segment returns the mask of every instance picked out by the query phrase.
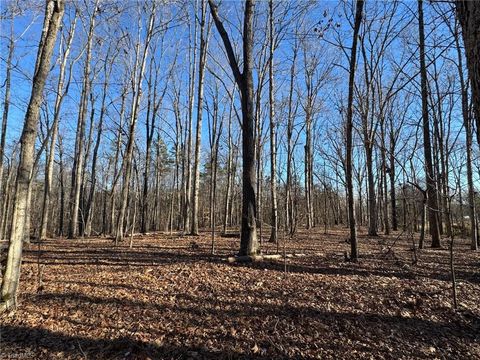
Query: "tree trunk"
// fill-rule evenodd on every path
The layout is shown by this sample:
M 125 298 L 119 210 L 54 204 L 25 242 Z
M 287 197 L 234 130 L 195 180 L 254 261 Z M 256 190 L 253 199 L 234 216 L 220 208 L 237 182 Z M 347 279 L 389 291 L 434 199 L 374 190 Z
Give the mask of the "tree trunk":
M 58 230 L 57 235 L 63 238 L 64 234 L 64 229 L 65 207 L 65 174 L 63 156 L 63 141 L 60 135 L 58 139 L 59 157 L 59 174 L 60 196 L 60 210 L 59 215 Z
M 382 186 L 383 186 L 382 190 L 383 196 L 382 200 L 384 231 L 385 235 L 390 235 L 389 212 L 388 190 L 387 177 L 387 160 L 386 147 L 385 136 L 386 128 L 385 119 L 382 115 L 381 120 L 381 165 L 381 170 Z
M 354 196 L 353 181 L 353 163 L 352 159 L 353 155 L 353 101 L 355 77 L 356 59 L 358 35 L 361 23 L 363 10 L 364 0 L 357 0 L 356 5 L 355 20 L 354 24 L 352 45 L 349 68 L 349 85 L 346 130 L 346 182 L 348 202 L 348 210 L 350 233 L 350 242 L 351 248 L 350 259 L 357 262 L 358 254 L 356 229 L 355 212 Z
M 269 102 L 270 134 L 270 158 L 271 166 L 270 177 L 271 199 L 272 203 L 271 212 L 271 229 L 270 242 L 277 243 L 278 214 L 277 203 L 276 164 L 276 138 L 275 109 L 274 86 L 274 23 L 273 0 L 269 0 L 269 19 L 270 41 L 269 77 Z
M 480 59 L 480 2 L 468 0 L 456 0 L 456 8 L 458 17 L 462 28 L 462 32 L 465 49 L 465 53 L 467 61 L 467 66 L 471 85 L 472 101 L 475 114 L 477 142 L 480 146 Z
M 193 47 L 192 44 L 192 36 L 189 30 L 189 61 L 190 65 L 189 78 L 188 103 L 188 113 L 187 136 L 187 152 L 186 150 L 187 169 L 185 189 L 185 201 L 183 218 L 184 216 L 184 231 L 188 231 L 190 227 L 190 218 L 192 190 L 192 162 L 191 158 L 192 152 L 192 129 L 193 119 L 194 103 L 195 99 L 194 95 L 195 89 L 196 65 L 197 49 L 197 21 L 193 21 L 194 25 L 193 38 Z M 194 9 L 195 17 L 197 12 L 197 0 L 195 0 Z
M 105 104 L 106 92 L 107 94 L 108 81 L 106 78 L 104 81 L 104 87 L 103 91 L 101 108 L 99 118 L 97 133 L 95 144 L 92 157 L 91 170 L 91 181 L 90 190 L 88 195 L 84 213 L 85 221 L 86 224 L 84 233 L 88 237 L 91 233 L 92 223 L 93 217 L 96 186 L 97 181 L 96 176 L 98 153 L 99 148 L 102 137 L 104 116 L 106 111 Z
M 97 7 L 98 0 L 94 3 L 94 8 L 90 20 L 87 41 L 85 64 L 83 76 L 82 92 L 81 93 L 76 135 L 74 161 L 72 172 L 72 184 L 70 198 L 70 218 L 68 234 L 68 238 L 75 238 L 78 234 L 78 220 L 80 205 L 80 198 L 83 181 L 84 155 L 85 119 L 88 105 L 87 101 L 90 93 L 90 70 L 92 51 L 93 36 L 94 32 Z
M 295 70 L 298 48 L 298 42 L 295 40 L 292 63 L 290 70 L 290 79 L 288 101 L 287 133 L 287 172 L 285 204 L 286 212 L 286 227 L 290 235 L 293 235 L 294 223 L 293 207 L 292 184 L 293 146 L 294 148 L 293 140 L 294 120 L 295 118 L 293 101 Z
M 10 101 L 11 75 L 12 61 L 14 50 L 14 41 L 13 18 L 11 21 L 11 28 L 9 41 L 8 48 L 8 54 L 6 64 L 5 91 L 2 120 L 1 126 L 0 141 L 0 192 L 2 191 L 2 187 L 4 166 L 4 158 L 6 138 L 6 134 Z M 0 214 L 0 219 L 2 216 Z
M 10 191 L 11 187 L 11 184 L 14 179 L 14 167 L 11 161 L 7 169 L 7 177 L 4 189 L 5 189 L 4 194 L 2 206 L 2 215 L 0 219 L 0 241 L 8 237 L 8 225 L 7 227 L 8 220 L 8 216 L 10 207 L 11 199 L 11 195 L 12 191 Z
M 201 134 L 202 130 L 203 107 L 204 85 L 204 78 L 208 48 L 208 38 L 209 40 L 208 31 L 205 35 L 206 9 L 206 4 L 205 0 L 202 0 L 201 10 L 200 39 L 199 70 L 198 88 L 197 111 L 196 139 L 195 148 L 193 189 L 192 196 L 192 211 L 191 228 L 190 235 L 198 235 L 198 220 L 200 173 Z
M 438 219 L 438 205 L 433 168 L 433 164 L 431 147 L 430 130 L 428 107 L 428 97 L 427 74 L 425 59 L 425 38 L 424 31 L 423 8 L 423 0 L 418 0 L 419 30 L 420 69 L 421 81 L 422 103 L 422 112 L 423 134 L 424 150 L 426 177 L 428 207 L 430 231 L 432 239 L 432 248 L 441 248 Z
M 231 219 L 229 215 L 232 205 L 230 201 L 233 178 L 233 155 L 232 136 L 231 132 L 232 118 L 232 114 L 234 103 L 234 98 L 233 93 L 231 95 L 228 121 L 227 142 L 228 153 L 227 158 L 227 184 L 225 194 L 224 208 L 223 229 L 223 234 L 226 234 L 228 225 L 231 224 Z
M 396 174 L 395 157 L 395 152 L 396 142 L 394 128 L 393 120 L 393 116 L 389 116 L 390 120 L 389 139 L 390 143 L 389 152 L 390 152 L 389 157 L 389 169 L 390 191 L 391 210 L 392 224 L 392 230 L 397 232 L 398 228 L 398 220 L 396 204 L 396 197 L 395 178 Z
M 2 281 L 1 293 L 0 312 L 8 309 L 16 305 L 16 298 L 20 275 L 26 212 L 34 160 L 35 142 L 39 117 L 39 112 L 45 84 L 50 68 L 51 58 L 55 44 L 58 31 L 63 17 L 65 4 L 62 0 L 47 0 L 41 39 L 38 50 L 30 100 L 27 109 L 21 140 L 20 158 L 16 182 L 15 197 L 12 222 L 12 228 L 6 266 Z
M 475 191 L 473 179 L 472 162 L 472 154 L 473 136 L 472 121 L 470 117 L 468 106 L 468 97 L 467 86 L 463 74 L 463 61 L 458 36 L 458 32 L 456 27 L 455 32 L 455 39 L 457 51 L 458 64 L 458 68 L 461 90 L 462 113 L 466 139 L 466 155 L 467 159 L 466 163 L 467 171 L 468 195 L 467 194 L 468 207 L 468 211 L 470 223 L 471 249 L 476 251 L 478 248 L 478 236 L 476 222 Z M 462 208 L 462 201 L 461 194 L 462 188 L 459 186 L 460 196 L 460 205 Z M 463 211 L 461 211 L 462 221 L 463 223 Z
M 367 173 L 368 195 L 368 213 L 369 221 L 368 236 L 378 236 L 377 229 L 378 228 L 377 221 L 377 206 L 375 188 L 375 184 L 373 168 L 373 144 L 365 144 L 366 148 L 366 161 Z
M 124 222 L 128 199 L 128 191 L 130 186 L 130 182 L 132 169 L 132 163 L 135 135 L 135 129 L 137 121 L 142 91 L 142 86 L 148 54 L 149 45 L 152 37 L 155 20 L 156 7 L 154 2 L 151 10 L 147 32 L 142 55 L 140 60 L 140 44 L 138 41 L 136 48 L 136 60 L 132 75 L 133 76 L 132 81 L 134 87 L 133 92 L 132 104 L 130 114 L 130 120 L 129 133 L 123 166 L 124 168 L 124 177 L 122 186 L 120 212 L 117 220 L 117 224 L 115 240 L 116 245 L 119 241 L 123 241 L 124 231 Z
M 116 186 L 120 176 L 120 171 L 118 168 L 118 160 L 120 155 L 122 142 L 123 126 L 123 122 L 125 111 L 125 106 L 126 94 L 127 92 L 126 87 L 123 90 L 121 97 L 121 102 L 119 118 L 119 122 L 118 129 L 116 137 L 116 145 L 114 157 L 113 162 L 113 183 L 111 187 L 110 196 L 110 228 L 109 232 L 112 236 L 114 233 L 115 220 L 116 200 L 115 202 L 116 197 L 115 196 Z
M 77 18 L 77 12 L 72 22 L 68 37 L 67 43 L 64 51 L 60 66 L 59 78 L 57 87 L 57 91 L 54 110 L 54 117 L 52 126 L 52 130 L 49 153 L 48 153 L 45 177 L 45 182 L 43 202 L 39 236 L 40 240 L 43 240 L 47 238 L 47 231 L 49 216 L 50 198 L 54 166 L 56 142 L 57 142 L 61 106 L 64 98 L 68 93 L 71 77 L 71 70 L 65 89 L 64 86 L 65 73 L 67 62 L 74 36 Z
M 242 121 L 243 182 L 242 187 L 242 214 L 240 255 L 253 255 L 258 253 L 258 243 L 256 231 L 256 199 L 255 188 L 256 176 L 255 172 L 254 133 L 255 116 L 254 111 L 253 77 L 252 73 L 253 63 L 253 23 L 255 0 L 246 0 L 245 5 L 243 36 L 243 72 L 240 71 L 230 40 L 221 20 L 218 15 L 218 11 L 217 7 L 212 0 L 208 0 L 214 21 L 225 47 L 230 65 L 239 89 L 241 93 Z

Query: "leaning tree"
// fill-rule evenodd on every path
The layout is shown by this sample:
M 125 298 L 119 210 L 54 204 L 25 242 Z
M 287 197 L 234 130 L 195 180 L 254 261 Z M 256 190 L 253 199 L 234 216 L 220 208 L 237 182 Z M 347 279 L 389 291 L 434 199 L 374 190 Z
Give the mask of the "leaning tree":
M 65 7 L 64 0 L 47 0 L 42 33 L 38 49 L 30 99 L 26 113 L 20 142 L 21 146 L 15 190 L 15 195 L 12 220 L 12 227 L 6 267 L 3 277 L 1 291 L 0 312 L 16 306 L 16 295 L 19 283 L 22 253 L 28 207 L 28 202 L 30 198 L 32 174 L 35 160 L 35 144 L 40 108 L 43 98 L 43 93 L 47 77 L 49 73 L 51 58 L 56 41 L 58 31 L 61 25 Z

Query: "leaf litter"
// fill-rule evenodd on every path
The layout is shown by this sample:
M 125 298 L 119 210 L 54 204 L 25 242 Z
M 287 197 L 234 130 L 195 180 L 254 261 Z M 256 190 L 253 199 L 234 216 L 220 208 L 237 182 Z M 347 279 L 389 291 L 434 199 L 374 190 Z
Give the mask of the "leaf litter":
M 238 239 L 216 237 L 217 255 L 210 255 L 210 236 L 206 233 L 194 238 L 161 234 L 136 236 L 131 250 L 126 243 L 114 248 L 111 239 L 99 238 L 71 240 L 58 239 L 42 242 L 40 253 L 37 244 L 25 248 L 18 310 L 1 316 L 0 359 L 317 359 L 480 359 L 480 262 L 478 253 L 470 251 L 467 240 L 457 240 L 455 256 L 459 310 L 452 309 L 448 250 L 418 249 L 418 264 L 412 265 L 411 243 L 406 239 L 383 236 L 371 239 L 364 236 L 360 239 L 360 262 L 346 262 L 343 254 L 348 248 L 345 229 L 336 229 L 325 235 L 321 231 L 300 232 L 285 244 L 286 253 L 303 253 L 307 256 L 242 264 L 224 261 L 238 249 Z M 275 254 L 276 244 L 263 243 L 263 252 Z

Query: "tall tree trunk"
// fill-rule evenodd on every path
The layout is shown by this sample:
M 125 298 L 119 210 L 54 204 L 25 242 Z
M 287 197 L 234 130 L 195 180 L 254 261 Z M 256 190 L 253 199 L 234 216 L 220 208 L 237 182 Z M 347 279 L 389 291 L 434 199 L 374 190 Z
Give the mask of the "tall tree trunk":
M 4 99 L 2 121 L 1 125 L 0 142 L 0 194 L 2 190 L 3 177 L 4 165 L 4 158 L 6 138 L 6 134 L 10 101 L 11 75 L 12 61 L 14 50 L 14 40 L 13 17 L 11 23 L 10 35 L 8 47 L 8 54 L 6 64 L 5 89 L 5 95 Z
M 7 176 L 4 188 L 5 189 L 4 194 L 2 206 L 2 215 L 0 219 L 0 239 L 4 239 L 8 237 L 8 229 L 7 222 L 8 224 L 9 215 L 8 217 L 10 207 L 11 199 L 11 195 L 12 191 L 10 191 L 11 187 L 11 184 L 14 179 L 14 167 L 11 161 L 7 169 Z
M 141 232 L 146 233 L 149 228 L 148 216 L 149 216 L 148 185 L 150 175 L 151 159 L 152 145 L 156 127 L 156 122 L 158 111 L 161 106 L 163 99 L 167 89 L 167 84 L 160 95 L 158 96 L 157 86 L 158 82 L 159 67 L 155 66 L 155 76 L 153 80 L 153 95 L 152 92 L 152 76 L 155 53 L 152 51 L 149 70 L 147 113 L 145 122 L 146 128 L 145 170 L 144 173 L 143 182 L 141 216 Z
M 458 62 L 458 70 L 461 88 L 462 113 L 466 139 L 466 155 L 467 159 L 466 163 L 467 171 L 468 195 L 467 196 L 470 225 L 471 247 L 472 250 L 477 250 L 479 241 L 478 236 L 476 222 L 475 191 L 473 179 L 472 162 L 472 148 L 473 138 L 472 120 L 470 117 L 468 106 L 468 98 L 467 85 L 464 78 L 463 71 L 463 62 L 458 35 L 457 27 L 455 30 L 455 38 Z M 461 193 L 462 189 L 459 186 L 460 194 L 460 204 L 461 202 Z M 461 217 L 463 222 L 463 213 Z
M 173 189 L 175 196 L 172 196 L 172 199 L 176 198 L 177 205 L 177 209 L 175 217 L 176 219 L 176 229 L 179 230 L 183 225 L 183 219 L 181 209 L 181 195 L 179 190 L 180 176 L 181 148 L 182 150 L 182 135 L 183 133 L 181 117 L 179 105 L 180 101 L 180 89 L 176 93 L 174 102 L 173 106 L 174 110 L 176 127 L 175 128 L 175 140 L 174 144 L 175 154 L 175 180 Z
M 456 0 L 456 7 L 457 13 L 462 29 L 463 41 L 464 41 L 468 72 L 471 85 L 472 101 L 475 114 L 477 142 L 480 146 L 480 40 L 480 2 L 468 0 Z
M 256 197 L 255 190 L 256 176 L 255 172 L 254 133 L 255 116 L 254 109 L 253 59 L 253 23 L 255 0 L 246 0 L 245 5 L 243 35 L 243 72 L 240 71 L 229 37 L 218 15 L 218 11 L 217 7 L 212 0 L 208 0 L 214 21 L 225 47 L 230 65 L 239 89 L 241 93 L 242 117 L 242 146 L 243 158 L 242 213 L 240 255 L 252 255 L 258 252 L 258 243 L 256 231 Z
M 184 223 L 183 228 L 186 232 L 190 227 L 190 218 L 192 190 L 192 163 L 191 159 L 192 151 L 192 132 L 193 116 L 195 96 L 194 97 L 195 89 L 196 66 L 197 48 L 197 21 L 193 21 L 194 25 L 193 38 L 193 47 L 192 44 L 192 35 L 190 30 L 189 33 L 189 61 L 190 65 L 189 72 L 188 106 L 187 142 L 186 157 L 187 162 L 186 167 L 187 172 L 186 175 L 184 210 Z M 197 8 L 197 0 L 195 0 L 194 7 L 194 13 L 196 18 Z
M 218 158 L 220 139 L 221 134 L 222 136 L 223 121 L 222 117 L 219 124 L 218 93 L 218 89 L 216 89 L 213 99 L 213 105 L 212 124 L 210 134 L 210 146 L 211 150 L 210 159 L 210 215 L 211 239 L 211 253 L 215 255 L 215 236 L 216 214 L 216 186 L 217 180 Z
M 160 230 L 161 224 L 160 217 L 161 195 L 161 159 L 160 148 L 161 150 L 160 144 L 161 144 L 159 132 L 157 130 L 156 151 L 155 174 L 155 200 L 154 205 L 155 203 L 154 210 L 154 228 L 156 231 Z
M 290 68 L 290 79 L 288 101 L 287 131 L 287 171 L 285 204 L 286 212 L 286 227 L 288 230 L 290 235 L 293 235 L 294 221 L 292 187 L 292 180 L 293 150 L 294 146 L 293 141 L 294 119 L 295 119 L 293 100 L 295 73 L 296 62 L 298 51 L 298 42 L 295 41 L 293 52 L 292 64 Z
M 82 91 L 81 93 L 76 135 L 74 161 L 72 172 L 72 182 L 70 198 L 70 219 L 68 233 L 68 238 L 75 238 L 78 234 L 78 219 L 80 206 L 81 190 L 83 182 L 84 154 L 85 121 L 88 104 L 88 98 L 90 94 L 90 70 L 92 51 L 92 47 L 95 24 L 98 0 L 95 0 L 94 9 L 90 18 L 88 35 L 87 40 L 86 55 L 83 76 Z
M 276 166 L 276 138 L 275 109 L 274 86 L 274 21 L 273 0 L 269 0 L 269 24 L 270 48 L 269 71 L 269 107 L 270 129 L 270 178 L 271 200 L 272 201 L 271 208 L 271 229 L 270 242 L 277 243 L 278 216 L 277 201 Z
M 39 238 L 42 240 L 47 238 L 47 231 L 50 207 L 50 199 L 54 166 L 56 144 L 57 140 L 61 106 L 64 98 L 68 93 L 72 72 L 70 68 L 70 75 L 64 90 L 64 83 L 66 66 L 74 36 L 77 18 L 77 13 L 76 13 L 71 25 L 67 41 L 60 65 L 59 80 L 58 79 L 57 91 L 54 109 L 54 116 L 50 143 L 50 147 L 47 159 L 47 163 L 45 177 L 45 182 L 43 203 L 40 227 Z
M 120 177 L 120 172 L 122 172 L 118 168 L 118 162 L 121 150 L 123 129 L 123 121 L 125 113 L 125 104 L 127 92 L 126 86 L 123 90 L 121 97 L 121 103 L 119 117 L 119 122 L 118 129 L 116 137 L 116 143 L 115 152 L 113 160 L 113 182 L 111 187 L 110 196 L 110 228 L 109 232 L 112 236 L 114 234 L 115 221 L 116 199 L 115 195 L 117 183 Z
M 124 171 L 124 175 L 121 194 L 121 202 L 116 231 L 115 243 L 123 241 L 124 233 L 124 224 L 125 216 L 128 200 L 128 195 L 132 170 L 132 165 L 135 137 L 135 131 L 139 110 L 142 91 L 142 86 L 146 65 L 146 60 L 148 56 L 149 45 L 153 34 L 153 30 L 155 22 L 155 16 L 156 9 L 154 1 L 149 18 L 147 31 L 142 54 L 140 54 L 140 35 L 136 47 L 135 65 L 132 73 L 133 94 L 132 103 L 130 114 L 130 120 L 127 144 L 123 165 Z
M 389 169 L 390 193 L 391 210 L 392 224 L 392 230 L 397 232 L 398 228 L 398 220 L 396 204 L 396 199 L 395 176 L 396 176 L 395 155 L 396 140 L 395 135 L 393 119 L 393 116 L 389 116 L 390 121 L 389 122 L 389 143 Z
M 383 197 L 382 201 L 384 229 L 385 236 L 390 234 L 389 211 L 388 191 L 387 176 L 387 163 L 386 144 L 385 137 L 386 129 L 386 125 L 384 115 L 381 118 L 381 165 L 381 172 L 382 184 L 383 188 L 382 189 Z
M 368 235 L 373 236 L 377 236 L 377 230 L 378 226 L 377 221 L 377 205 L 375 189 L 375 185 L 373 165 L 373 143 L 365 144 L 366 150 L 366 161 L 367 175 L 368 197 L 368 217 L 369 222 Z
M 151 158 L 151 146 L 153 138 L 155 115 L 152 114 L 152 80 L 153 54 L 149 66 L 148 93 L 147 108 L 147 112 L 145 121 L 146 131 L 145 165 L 145 168 L 143 176 L 143 183 L 141 207 L 141 225 L 140 232 L 144 234 L 147 232 L 148 224 L 147 225 L 148 209 L 148 189 L 149 173 Z M 156 93 L 157 84 L 156 77 L 155 78 L 154 88 L 153 92 Z
M 35 142 L 39 117 L 39 112 L 45 84 L 50 68 L 51 58 L 55 44 L 58 31 L 63 17 L 65 4 L 63 0 L 47 0 L 41 39 L 38 50 L 30 100 L 27 109 L 21 140 L 20 158 L 17 175 L 12 223 L 12 228 L 6 266 L 2 281 L 1 293 L 0 312 L 8 309 L 16 305 L 16 298 L 20 275 L 23 243 L 26 213 L 35 155 Z
M 431 88 L 429 92 L 432 104 L 434 104 L 432 111 L 433 132 L 434 140 L 433 152 L 434 158 L 434 168 L 437 175 L 437 182 L 439 210 L 441 206 L 441 211 L 438 212 L 438 221 L 440 236 L 444 233 L 443 228 L 444 218 L 447 230 L 447 235 L 451 237 L 451 225 L 449 221 L 449 216 L 443 216 L 448 213 L 449 191 L 447 174 L 448 154 L 444 147 L 448 147 L 448 143 L 445 145 L 444 123 L 442 103 L 442 96 L 439 85 L 439 75 L 437 69 L 437 62 L 433 60 L 433 72 L 434 93 Z M 437 100 L 435 105 L 433 99 L 433 95 L 436 95 Z
M 59 169 L 60 203 L 60 208 L 58 226 L 58 230 L 57 235 L 63 238 L 64 234 L 64 229 L 65 207 L 65 173 L 63 157 L 63 141 L 62 136 L 59 136 L 58 139 L 59 163 Z
M 427 193 L 428 208 L 430 231 L 432 238 L 432 247 L 437 248 L 441 247 L 440 238 L 438 219 L 438 205 L 435 180 L 434 176 L 430 134 L 430 128 L 428 108 L 428 97 L 427 74 L 425 59 L 425 39 L 423 13 L 423 0 L 418 0 L 419 31 L 420 65 L 422 101 L 422 112 L 423 134 L 424 150 Z
M 349 86 L 347 112 L 346 135 L 346 182 L 348 202 L 348 210 L 350 233 L 350 242 L 351 248 L 350 259 L 357 262 L 358 256 L 355 213 L 353 181 L 353 163 L 352 159 L 353 155 L 353 101 L 355 77 L 356 59 L 358 35 L 361 23 L 363 10 L 364 0 L 357 0 L 356 5 L 355 19 L 349 69 L 350 69 L 349 78 Z
M 95 126 L 95 104 L 96 98 L 92 90 L 89 95 L 90 103 L 90 111 L 88 131 L 88 137 L 86 138 L 86 142 L 85 153 L 83 163 L 83 167 L 80 172 L 82 175 L 81 179 L 80 192 L 79 217 L 80 217 L 78 229 L 78 234 L 83 238 L 85 235 L 87 219 L 87 209 L 88 205 L 86 201 L 87 183 L 87 166 L 89 162 L 90 155 L 93 142 L 93 138 Z M 90 88 L 91 90 L 96 77 L 95 73 L 90 82 Z
M 231 95 L 228 121 L 227 142 L 228 153 L 227 158 L 227 184 L 225 194 L 224 208 L 223 229 L 223 234 L 226 234 L 228 225 L 231 224 L 231 217 L 229 217 L 230 210 L 233 205 L 232 205 L 230 201 L 233 178 L 233 155 L 232 136 L 231 132 L 232 118 L 232 114 L 234 103 L 234 97 L 233 92 Z
M 102 96 L 96 138 L 92 156 L 91 169 L 91 181 L 90 190 L 88 195 L 84 215 L 86 224 L 85 229 L 85 233 L 88 237 L 91 233 L 93 217 L 96 186 L 97 182 L 96 176 L 97 168 L 98 154 L 102 137 L 104 119 L 107 109 L 105 104 L 109 86 L 109 82 L 112 70 L 116 55 L 109 59 L 110 52 L 110 48 L 108 48 L 103 67 L 104 79 L 103 83 Z
M 305 133 L 305 158 L 304 162 L 305 172 L 305 189 L 306 209 L 307 229 L 311 229 L 313 226 L 313 219 L 312 212 L 313 214 L 312 201 L 311 176 L 311 163 L 312 159 L 311 152 L 311 125 L 310 105 L 311 104 L 307 105 L 305 125 L 306 132 Z M 310 98 L 310 94 L 307 94 L 307 98 Z
M 204 78 L 208 48 L 208 41 L 209 37 L 205 27 L 206 19 L 206 4 L 205 0 L 202 0 L 201 11 L 200 36 L 199 72 L 197 107 L 197 115 L 196 136 L 193 178 L 192 205 L 191 232 L 190 230 L 190 235 L 198 235 L 198 220 L 200 173 L 201 137 L 202 128 L 203 110 L 204 82 Z

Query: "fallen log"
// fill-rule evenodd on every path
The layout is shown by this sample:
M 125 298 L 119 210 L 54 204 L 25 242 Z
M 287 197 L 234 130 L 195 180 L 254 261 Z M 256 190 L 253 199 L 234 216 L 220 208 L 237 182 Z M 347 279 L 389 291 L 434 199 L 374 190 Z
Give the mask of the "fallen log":
M 284 255 L 280 254 L 271 254 L 267 255 L 257 255 L 237 256 L 233 256 L 226 259 L 227 262 L 232 263 L 242 263 L 257 262 L 267 260 L 275 260 L 282 259 Z M 305 256 L 305 254 L 286 254 L 285 256 L 288 258 Z

